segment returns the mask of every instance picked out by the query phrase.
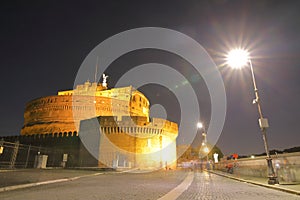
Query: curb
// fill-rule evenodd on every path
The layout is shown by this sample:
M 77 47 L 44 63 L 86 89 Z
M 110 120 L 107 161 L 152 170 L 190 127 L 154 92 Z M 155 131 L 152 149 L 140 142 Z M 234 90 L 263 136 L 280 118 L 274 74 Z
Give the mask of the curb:
M 247 183 L 259 186 L 262 186 L 268 188 L 277 190 L 293 194 L 298 195 L 300 195 L 300 191 L 298 191 L 290 189 L 279 187 L 275 185 L 271 185 L 265 184 L 259 182 L 248 180 L 244 180 L 246 179 L 239 178 L 224 174 L 213 171 L 208 170 L 209 173 L 211 173 L 228 178 L 238 181 Z
M 22 189 L 30 187 L 38 186 L 43 185 L 55 183 L 64 182 L 78 180 L 76 179 L 83 178 L 93 176 L 95 176 L 103 174 L 104 173 L 94 173 L 96 174 L 92 174 L 80 176 L 69 178 L 59 179 L 46 181 L 33 183 L 17 185 L 13 186 L 8 186 L 0 188 L 0 192 L 10 191 L 18 189 Z
M 0 188 L 0 193 L 2 192 L 15 190 L 18 189 L 23 189 L 25 188 L 37 186 L 49 184 L 63 182 L 72 181 L 76 180 L 80 178 L 84 178 L 87 177 L 100 175 L 106 173 L 104 172 L 98 172 L 93 174 L 85 175 L 69 178 L 60 179 L 45 181 L 33 183 L 23 184 L 11 186 L 8 186 Z M 121 171 L 113 172 L 117 174 L 130 172 L 136 170 L 135 168 L 133 169 L 132 169 Z M 11 170 L 4 170 L 0 172 L 13 171 Z

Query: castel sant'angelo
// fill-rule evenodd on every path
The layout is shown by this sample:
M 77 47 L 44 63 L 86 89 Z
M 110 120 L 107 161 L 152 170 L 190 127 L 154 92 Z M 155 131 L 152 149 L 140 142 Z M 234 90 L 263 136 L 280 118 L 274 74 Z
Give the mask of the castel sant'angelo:
M 74 90 L 59 91 L 57 95 L 48 96 L 35 99 L 27 103 L 24 114 L 24 125 L 21 131 L 21 136 L 33 136 L 57 138 L 62 137 L 79 137 L 81 141 L 92 156 L 98 160 L 98 166 L 112 166 L 116 167 L 120 166 L 146 168 L 156 168 L 168 166 L 173 168 L 176 164 L 176 139 L 178 135 L 178 127 L 176 123 L 168 121 L 164 119 L 149 117 L 149 100 L 140 92 L 131 86 L 125 87 L 108 89 L 106 81 L 107 76 L 103 75 L 103 79 L 102 83 L 92 83 L 88 81 L 81 85 L 77 85 Z

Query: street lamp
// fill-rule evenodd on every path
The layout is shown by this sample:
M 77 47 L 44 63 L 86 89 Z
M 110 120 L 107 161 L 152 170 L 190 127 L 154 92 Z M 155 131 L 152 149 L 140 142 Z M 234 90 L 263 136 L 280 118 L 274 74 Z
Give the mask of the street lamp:
M 206 145 L 207 144 L 206 133 L 205 127 L 203 123 L 199 122 L 197 124 L 197 128 L 199 129 L 203 129 L 203 131 L 202 135 L 204 139 L 203 140 L 202 145 Z
M 200 122 L 197 123 L 197 128 L 202 129 L 203 128 L 203 124 Z
M 270 155 L 269 150 L 267 139 L 266 131 L 269 126 L 267 118 L 264 118 L 262 112 L 259 95 L 255 78 L 254 73 L 254 72 L 251 60 L 247 51 L 242 49 L 235 49 L 231 51 L 230 51 L 228 55 L 227 56 L 227 64 L 233 68 L 238 69 L 239 69 L 248 65 L 249 64 L 251 72 L 253 84 L 254 88 L 255 98 L 253 101 L 253 104 L 257 104 L 258 111 L 259 115 L 259 125 L 262 132 L 264 144 L 264 146 L 266 153 L 267 157 L 268 175 L 269 181 L 268 179 L 268 184 L 277 184 L 279 183 L 272 164 L 272 159 Z
M 203 123 L 199 122 L 197 124 L 197 128 L 199 129 L 203 129 L 203 134 L 202 132 L 203 139 L 201 148 L 202 147 L 204 148 L 202 149 L 203 151 L 206 155 L 207 162 L 208 160 L 209 147 L 208 149 L 207 145 L 207 138 L 205 127 Z

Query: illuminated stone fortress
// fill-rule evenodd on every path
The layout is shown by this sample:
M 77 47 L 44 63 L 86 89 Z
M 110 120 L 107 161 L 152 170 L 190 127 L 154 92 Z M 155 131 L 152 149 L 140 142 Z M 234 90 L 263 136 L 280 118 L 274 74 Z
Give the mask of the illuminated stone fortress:
M 21 131 L 21 135 L 28 136 L 41 135 L 47 137 L 80 137 L 81 141 L 90 154 L 98 160 L 98 166 L 119 167 L 117 166 L 146 168 L 174 167 L 176 166 L 176 139 L 178 135 L 178 127 L 176 123 L 162 119 L 149 117 L 149 101 L 143 94 L 131 86 L 125 87 L 108 89 L 105 75 L 103 75 L 103 83 L 92 83 L 88 81 L 81 85 L 77 85 L 74 90 L 59 91 L 57 95 L 38 98 L 27 103 L 24 114 L 24 125 Z M 97 145 L 96 151 L 90 147 Z M 86 155 L 81 155 L 83 162 Z M 93 141 L 91 145 L 89 141 Z
M 75 90 L 59 91 L 57 95 L 44 97 L 30 101 L 26 106 L 24 116 L 24 125 L 21 131 L 21 135 L 56 133 L 67 133 L 78 134 L 78 125 L 80 120 L 90 118 L 94 116 L 122 116 L 126 115 L 135 116 L 143 116 L 149 118 L 149 102 L 143 94 L 131 86 L 127 87 L 108 89 L 103 85 L 87 81 L 82 85 L 77 85 Z M 74 115 L 73 111 L 77 114 L 76 118 L 74 120 Z

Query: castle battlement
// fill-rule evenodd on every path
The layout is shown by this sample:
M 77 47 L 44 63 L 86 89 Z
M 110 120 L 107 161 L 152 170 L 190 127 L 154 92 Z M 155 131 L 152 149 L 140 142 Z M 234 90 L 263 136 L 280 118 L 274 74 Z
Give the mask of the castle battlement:
M 108 134 L 121 134 L 123 133 L 131 135 L 137 135 L 140 137 L 150 137 L 154 135 L 165 135 L 169 134 L 170 137 L 177 137 L 178 132 L 178 128 L 177 124 L 164 119 L 156 118 L 152 118 L 151 122 L 148 121 L 146 117 L 135 116 L 133 117 L 123 116 L 119 122 L 118 118 L 114 116 L 99 116 L 96 121 L 89 119 L 81 121 L 81 125 L 88 127 L 99 127 L 102 132 Z
M 176 162 L 176 139 L 178 135 L 178 129 L 177 124 L 164 119 L 153 118 L 152 121 L 147 121 L 147 118 L 138 116 L 130 117 L 125 116 L 118 120 L 118 118 L 113 116 L 99 116 L 99 117 L 83 120 L 81 121 L 79 135 L 83 141 L 84 144 L 86 144 L 86 148 L 91 150 L 101 163 L 101 165 L 108 165 L 112 163 L 117 159 L 121 157 L 132 166 L 144 168 L 144 167 L 159 168 L 168 163 L 168 165 L 173 167 Z

